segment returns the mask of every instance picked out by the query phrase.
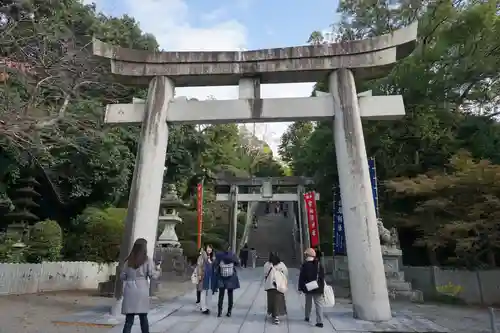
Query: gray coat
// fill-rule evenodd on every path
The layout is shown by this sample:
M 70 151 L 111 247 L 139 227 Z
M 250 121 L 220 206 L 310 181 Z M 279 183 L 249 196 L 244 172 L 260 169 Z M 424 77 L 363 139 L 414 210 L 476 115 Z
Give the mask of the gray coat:
M 148 279 L 155 279 L 159 277 L 160 273 L 156 268 L 152 260 L 148 259 L 143 265 L 136 269 L 126 266 L 121 270 L 120 279 L 124 282 L 122 310 L 122 314 L 137 314 L 148 313 L 150 308 L 150 301 L 149 297 L 150 291 Z

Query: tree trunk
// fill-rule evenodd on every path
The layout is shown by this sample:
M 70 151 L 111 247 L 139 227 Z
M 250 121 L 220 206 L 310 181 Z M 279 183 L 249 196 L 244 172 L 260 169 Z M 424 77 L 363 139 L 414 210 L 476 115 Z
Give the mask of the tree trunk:
M 439 266 L 439 264 L 435 250 L 434 250 L 429 247 L 427 247 L 427 250 L 429 261 L 432 267 L 433 266 Z
M 497 267 L 496 264 L 495 252 L 491 249 L 489 249 L 487 253 L 487 259 L 488 263 L 491 268 Z

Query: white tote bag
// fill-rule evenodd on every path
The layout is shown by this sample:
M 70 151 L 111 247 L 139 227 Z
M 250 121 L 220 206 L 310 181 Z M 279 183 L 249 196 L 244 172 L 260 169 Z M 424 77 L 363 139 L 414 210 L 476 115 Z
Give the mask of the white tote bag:
M 281 293 L 286 293 L 288 289 L 288 282 L 286 277 L 284 273 L 281 271 L 277 269 L 274 269 L 274 281 L 276 285 L 276 289 Z
M 191 277 L 191 282 L 194 284 L 198 284 L 199 282 L 198 273 L 197 275 L 197 270 L 195 269 L 192 274 Z
M 324 306 L 329 307 L 333 307 L 335 304 L 335 298 L 333 288 L 329 285 L 325 283 L 324 288 Z

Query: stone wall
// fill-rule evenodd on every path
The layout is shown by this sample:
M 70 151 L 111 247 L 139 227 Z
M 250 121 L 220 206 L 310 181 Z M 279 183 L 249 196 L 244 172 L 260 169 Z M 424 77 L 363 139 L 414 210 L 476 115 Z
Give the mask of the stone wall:
M 421 267 L 405 266 L 403 269 L 406 279 L 411 282 L 413 286 L 423 292 L 424 296 L 431 297 L 441 294 L 452 294 L 457 297 L 470 304 L 496 305 L 500 304 L 500 270 L 494 270 L 472 271 L 462 270 L 442 269 L 438 267 Z
M 469 304 L 500 305 L 500 270 L 493 270 L 471 271 L 464 270 L 442 269 L 438 267 L 428 267 L 404 266 L 400 265 L 401 269 L 404 275 L 404 280 L 410 282 L 413 289 L 421 291 L 426 299 L 430 300 L 441 294 L 452 295 L 460 299 Z M 342 265 L 346 267 L 337 267 L 334 259 L 330 256 L 324 258 L 324 262 L 326 273 L 334 279 L 347 279 L 346 273 L 347 263 Z
M 0 295 L 37 293 L 47 291 L 75 290 L 82 289 L 97 289 L 99 283 L 108 280 L 110 275 L 115 274 L 117 264 L 99 264 L 91 262 L 46 262 L 39 264 L 16 264 L 0 263 Z

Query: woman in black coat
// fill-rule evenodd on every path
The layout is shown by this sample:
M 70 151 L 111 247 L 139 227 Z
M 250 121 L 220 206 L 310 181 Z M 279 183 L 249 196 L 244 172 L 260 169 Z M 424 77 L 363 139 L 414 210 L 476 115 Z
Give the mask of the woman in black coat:
M 305 262 L 302 264 L 299 277 L 298 286 L 299 292 L 305 293 L 305 321 L 309 322 L 312 309 L 312 303 L 314 302 L 316 313 L 316 327 L 323 327 L 323 302 L 324 284 L 325 286 L 324 278 L 325 274 L 324 269 L 316 256 L 315 249 L 310 248 L 305 251 Z

